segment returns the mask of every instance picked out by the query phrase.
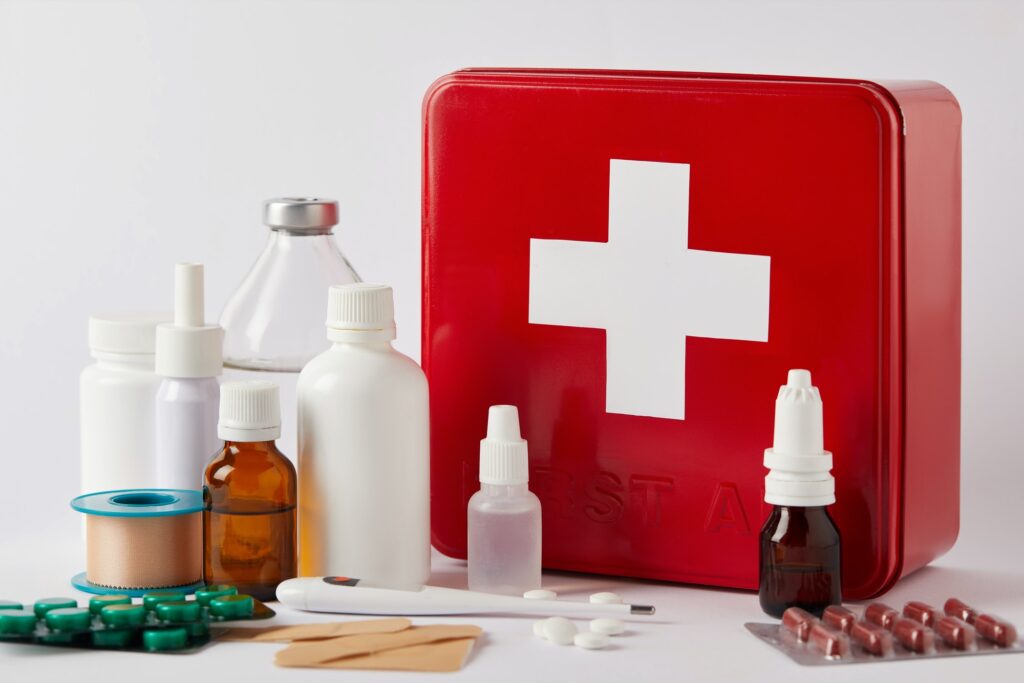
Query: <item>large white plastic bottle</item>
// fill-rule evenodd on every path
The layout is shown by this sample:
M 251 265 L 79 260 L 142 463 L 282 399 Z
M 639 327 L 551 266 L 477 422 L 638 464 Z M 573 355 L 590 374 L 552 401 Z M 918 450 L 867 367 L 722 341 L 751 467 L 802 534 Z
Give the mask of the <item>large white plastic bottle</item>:
M 468 584 L 471 591 L 516 595 L 541 587 L 541 564 L 542 526 L 540 501 L 528 488 L 528 444 L 521 437 L 517 407 L 510 405 L 490 406 L 486 438 L 481 441 L 479 476 L 481 487 L 470 499 L 467 512 L 468 538 Z
M 298 379 L 299 567 L 300 576 L 344 575 L 394 587 L 416 587 L 427 583 L 430 571 L 429 511 L 429 441 L 427 381 L 421 367 L 390 345 L 395 336 L 392 289 L 384 285 L 352 284 L 330 287 L 326 333 L 333 346 L 306 364 Z
M 159 325 L 156 336 L 156 373 L 163 378 L 156 400 L 156 469 L 158 486 L 162 488 L 197 489 L 202 487 L 205 464 L 223 445 L 217 434 L 219 406 L 219 385 L 216 377 L 222 373 L 222 353 L 223 331 L 220 326 L 205 324 L 203 269 L 201 264 L 178 263 L 175 270 L 175 300 L 174 323 Z
M 80 444 L 82 493 L 131 488 L 150 488 L 156 485 L 155 460 L 154 456 L 155 432 L 153 405 L 161 380 L 154 372 L 155 331 L 158 324 L 170 316 L 147 314 L 128 316 L 92 316 L 89 320 L 89 348 L 96 362 L 83 370 L 80 376 Z

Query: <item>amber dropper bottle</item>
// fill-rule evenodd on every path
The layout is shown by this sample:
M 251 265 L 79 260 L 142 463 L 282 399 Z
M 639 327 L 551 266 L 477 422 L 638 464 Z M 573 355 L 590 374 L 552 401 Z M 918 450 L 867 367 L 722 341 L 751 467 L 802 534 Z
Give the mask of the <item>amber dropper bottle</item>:
M 787 384 L 781 387 L 776 403 L 774 445 L 765 451 L 764 464 L 770 471 L 765 480 L 765 502 L 775 505 L 761 531 L 759 600 L 762 608 L 769 615 L 779 618 L 788 607 L 798 606 L 819 617 L 828 605 L 841 603 L 840 568 L 840 536 L 825 507 L 835 502 L 831 452 L 823 451 L 823 418 L 822 403 L 818 389 L 812 385 L 809 370 L 789 370 Z
M 228 382 L 221 387 L 218 435 L 225 445 L 212 459 L 204 472 L 204 581 L 208 584 L 234 584 L 240 592 L 265 601 L 275 599 L 275 589 L 280 582 L 296 576 L 296 472 L 288 458 L 277 449 L 275 441 L 280 435 L 279 386 L 270 382 Z

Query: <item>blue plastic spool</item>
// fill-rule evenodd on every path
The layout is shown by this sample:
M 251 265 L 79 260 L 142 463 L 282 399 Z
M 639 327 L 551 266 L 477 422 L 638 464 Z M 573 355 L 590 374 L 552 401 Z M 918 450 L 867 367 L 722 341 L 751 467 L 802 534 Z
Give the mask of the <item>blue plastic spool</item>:
M 192 514 L 200 512 L 205 508 L 202 491 L 179 489 L 124 489 L 86 494 L 73 498 L 70 504 L 73 509 L 87 515 L 133 518 L 146 518 Z M 71 578 L 72 586 L 81 591 L 93 594 L 119 594 L 138 597 L 147 593 L 164 590 L 186 593 L 191 593 L 205 585 L 200 581 L 189 585 L 134 589 L 112 588 L 95 584 L 88 580 L 84 571 Z

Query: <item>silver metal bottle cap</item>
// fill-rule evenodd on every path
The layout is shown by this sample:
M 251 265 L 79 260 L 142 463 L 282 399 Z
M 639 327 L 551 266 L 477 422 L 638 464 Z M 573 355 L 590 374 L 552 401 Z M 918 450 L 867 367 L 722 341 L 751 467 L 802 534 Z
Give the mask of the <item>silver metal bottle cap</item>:
M 338 202 L 330 199 L 316 198 L 277 198 L 264 201 L 263 222 L 272 229 L 300 233 L 327 233 L 338 223 Z

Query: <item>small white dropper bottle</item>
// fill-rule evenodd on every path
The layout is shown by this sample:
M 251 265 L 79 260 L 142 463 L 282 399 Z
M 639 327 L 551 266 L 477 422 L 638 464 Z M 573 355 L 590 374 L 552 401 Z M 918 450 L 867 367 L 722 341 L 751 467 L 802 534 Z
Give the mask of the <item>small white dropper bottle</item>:
M 219 403 L 219 386 L 216 378 L 222 373 L 223 330 L 220 326 L 205 324 L 203 269 L 201 264 L 177 263 L 175 269 L 174 323 L 157 326 L 155 372 L 163 378 L 156 400 L 156 469 L 158 486 L 162 488 L 197 489 L 202 487 L 204 468 L 210 458 L 222 446 L 217 434 Z
M 496 405 L 489 408 L 487 437 L 481 441 L 479 476 L 482 488 L 470 498 L 468 507 L 468 586 L 473 591 L 521 596 L 524 592 L 541 587 L 541 507 L 539 499 L 528 489 L 528 443 L 521 438 L 517 407 L 510 405 Z

